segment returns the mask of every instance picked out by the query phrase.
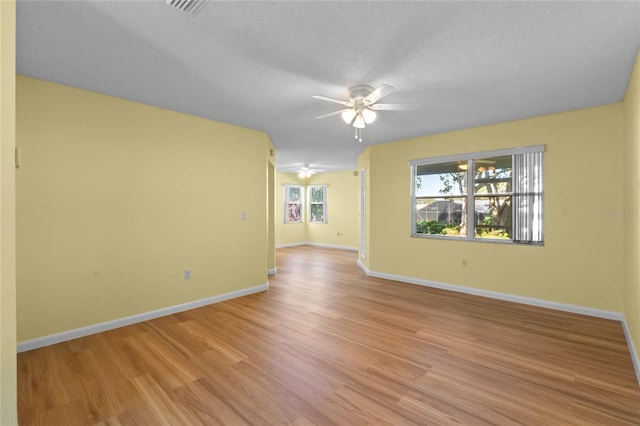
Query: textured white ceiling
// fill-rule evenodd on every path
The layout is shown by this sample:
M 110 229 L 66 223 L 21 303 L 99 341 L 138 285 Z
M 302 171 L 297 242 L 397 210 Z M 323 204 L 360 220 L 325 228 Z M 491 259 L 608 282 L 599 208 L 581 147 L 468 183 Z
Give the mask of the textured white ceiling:
M 354 1 L 328 2 L 209 2 L 196 18 L 167 6 L 164 1 L 17 1 L 17 68 L 21 74 L 268 132 L 278 151 L 277 169 L 296 171 L 302 162 L 327 171 L 355 169 L 357 157 L 366 145 L 622 101 L 640 41 L 640 2 L 360 2 Z M 384 102 L 418 104 L 414 111 L 380 111 L 378 120 L 364 130 L 364 143 L 355 141 L 352 129 L 335 116 L 316 121 L 313 117 L 340 109 L 339 105 L 310 98 L 315 94 L 346 99 L 349 86 L 367 84 L 376 87 L 384 82 L 397 88 Z

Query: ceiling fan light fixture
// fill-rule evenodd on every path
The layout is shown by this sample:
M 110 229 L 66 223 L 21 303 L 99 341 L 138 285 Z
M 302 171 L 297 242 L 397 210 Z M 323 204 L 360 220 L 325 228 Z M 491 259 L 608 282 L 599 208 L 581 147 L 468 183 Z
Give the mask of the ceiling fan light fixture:
M 350 110 L 346 110 L 341 113 L 341 116 L 344 122 L 348 124 L 351 124 L 356 115 L 356 111 L 353 109 L 348 109 Z
M 363 117 L 366 124 L 370 124 L 374 122 L 377 116 L 376 112 L 368 108 L 365 108 L 361 113 Z
M 376 119 L 378 110 L 396 110 L 407 109 L 401 104 L 379 104 L 378 102 L 394 90 L 392 86 L 381 84 L 378 88 L 374 89 L 368 85 L 360 85 L 354 86 L 349 89 L 349 96 L 348 100 L 344 100 L 318 95 L 313 95 L 312 98 L 326 101 L 343 105 L 346 109 L 314 117 L 320 119 L 339 114 L 344 122 L 352 125 L 355 129 L 355 139 L 362 143 L 362 130 L 369 124 L 373 123 Z
M 310 177 L 314 174 L 315 174 L 315 171 L 311 171 L 309 166 L 310 165 L 305 163 L 301 166 L 299 171 L 298 176 L 301 179 L 306 179 Z

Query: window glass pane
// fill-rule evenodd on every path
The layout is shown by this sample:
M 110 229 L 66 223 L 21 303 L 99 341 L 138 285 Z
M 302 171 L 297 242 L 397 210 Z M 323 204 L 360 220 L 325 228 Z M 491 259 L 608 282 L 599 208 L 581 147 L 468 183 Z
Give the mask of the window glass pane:
M 311 202 L 317 202 L 321 203 L 324 201 L 323 192 L 323 187 L 321 186 L 313 186 L 310 191 L 311 195 Z
M 464 236 L 464 231 L 461 235 L 461 228 L 463 220 L 465 208 L 466 198 L 462 197 L 452 197 L 447 199 L 441 198 L 437 199 L 433 198 L 426 198 L 420 199 L 416 205 L 416 233 L 421 234 L 434 234 L 455 236 Z
M 300 202 L 291 202 L 289 203 L 288 204 L 288 222 L 300 222 L 301 220 L 301 206 Z
M 462 162 L 451 162 L 416 166 L 416 196 L 436 195 L 440 194 L 445 195 L 461 195 L 466 194 L 467 161 Z
M 311 221 L 314 222 L 324 222 L 324 208 L 323 204 L 311 204 L 310 209 L 311 217 Z
M 416 213 L 412 219 L 412 235 L 450 235 L 465 239 L 492 239 L 496 241 L 511 241 L 523 244 L 543 244 L 543 192 L 542 188 L 544 147 L 540 145 L 528 147 L 426 159 L 422 165 L 420 160 L 411 160 L 410 165 L 414 176 L 412 210 Z
M 475 237 L 479 238 L 502 239 L 511 239 L 512 231 L 512 207 L 511 196 L 479 196 L 475 198 Z
M 474 173 L 474 192 L 477 194 L 512 193 L 512 156 L 502 156 L 483 159 L 478 159 L 473 161 Z
M 302 215 L 303 187 L 301 186 L 285 185 L 285 223 L 302 223 Z
M 315 185 L 313 186 L 309 186 L 308 190 L 309 200 L 309 221 L 312 223 L 327 223 L 326 210 L 327 185 Z
M 301 200 L 301 187 L 289 187 L 288 200 L 291 202 L 300 202 Z

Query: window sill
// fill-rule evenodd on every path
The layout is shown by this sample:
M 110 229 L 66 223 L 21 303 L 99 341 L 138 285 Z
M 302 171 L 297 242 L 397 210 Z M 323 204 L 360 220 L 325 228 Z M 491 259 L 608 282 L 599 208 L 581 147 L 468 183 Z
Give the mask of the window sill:
M 443 240 L 448 241 L 453 241 L 474 242 L 478 243 L 501 244 L 521 246 L 528 246 L 543 247 L 545 242 L 537 243 L 517 243 L 512 240 L 502 239 L 480 238 L 471 238 L 460 236 L 450 236 L 434 234 L 424 234 L 415 233 L 411 234 L 411 238 L 424 239 Z

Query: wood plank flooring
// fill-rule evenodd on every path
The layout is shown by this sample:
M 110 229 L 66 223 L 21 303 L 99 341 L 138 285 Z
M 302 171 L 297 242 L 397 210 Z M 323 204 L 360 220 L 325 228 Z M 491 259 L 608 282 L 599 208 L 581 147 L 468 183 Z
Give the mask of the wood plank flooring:
M 270 291 L 19 354 L 18 359 L 19 420 L 21 425 L 156 425 L 243 424 L 342 425 L 377 424 L 404 425 L 494 424 L 579 425 L 640 425 L 640 392 L 620 322 L 610 321 L 366 277 L 356 265 L 356 253 L 315 247 L 298 247 L 277 250 L 278 274 L 270 279 Z

